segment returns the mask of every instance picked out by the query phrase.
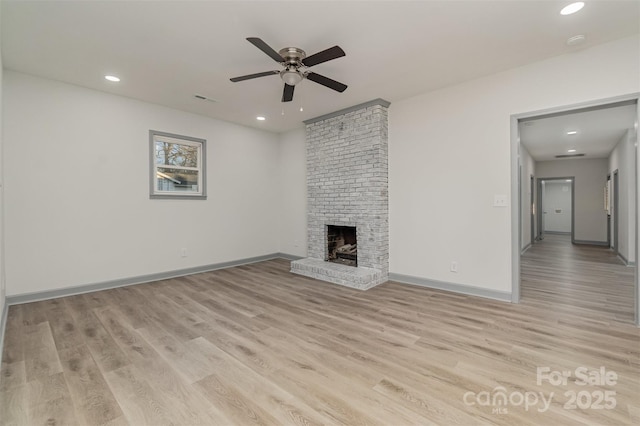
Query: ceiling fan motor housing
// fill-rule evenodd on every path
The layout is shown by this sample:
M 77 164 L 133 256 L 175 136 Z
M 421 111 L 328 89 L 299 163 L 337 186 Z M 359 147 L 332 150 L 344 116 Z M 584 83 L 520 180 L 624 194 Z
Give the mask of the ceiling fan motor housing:
M 302 60 L 306 57 L 306 53 L 301 49 L 294 47 L 287 47 L 282 49 L 278 52 L 283 58 L 285 63 L 292 65 L 300 66 Z

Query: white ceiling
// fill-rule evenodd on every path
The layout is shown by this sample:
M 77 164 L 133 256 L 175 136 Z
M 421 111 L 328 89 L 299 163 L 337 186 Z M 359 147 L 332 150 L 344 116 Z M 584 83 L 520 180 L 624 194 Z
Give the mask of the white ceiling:
M 556 115 L 544 118 L 528 120 L 520 124 L 520 141 L 536 161 L 555 160 L 555 155 L 572 155 L 567 150 L 576 149 L 575 154 L 585 154 L 584 158 L 608 158 L 610 153 L 627 131 L 635 126 L 637 119 L 636 104 L 611 107 L 603 106 L 602 108 Z M 576 134 L 568 135 L 568 131 L 576 131 Z
M 393 102 L 435 89 L 564 53 L 639 33 L 640 1 L 589 1 L 583 10 L 571 16 L 560 16 L 559 9 L 570 1 L 451 1 L 284 1 L 86 1 L 64 2 L 51 0 L 42 2 L 2 0 L 2 64 L 7 68 L 280 133 L 301 126 L 301 121 L 377 98 Z M 347 56 L 318 65 L 311 70 L 347 84 L 349 88 L 342 94 L 305 80 L 296 87 L 293 103 L 280 103 L 283 85 L 276 75 L 237 83 L 230 82 L 228 78 L 280 68 L 269 57 L 244 39 L 251 36 L 260 37 L 276 50 L 288 46 L 301 47 L 309 55 L 339 44 Z M 577 34 L 586 34 L 587 42 L 577 47 L 566 46 L 566 39 Z M 105 74 L 117 74 L 123 80 L 117 85 L 103 80 Z M 194 99 L 194 93 L 217 99 L 216 103 Z M 256 115 L 264 115 L 268 120 L 257 123 Z

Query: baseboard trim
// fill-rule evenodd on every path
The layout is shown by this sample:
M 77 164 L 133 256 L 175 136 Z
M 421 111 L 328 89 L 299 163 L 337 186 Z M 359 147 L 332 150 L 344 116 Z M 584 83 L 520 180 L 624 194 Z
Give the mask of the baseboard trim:
M 293 261 L 296 260 L 304 259 L 306 257 L 304 256 L 298 256 L 280 252 L 275 254 L 275 257 L 280 258 L 281 258 Z
M 609 244 L 608 242 L 604 241 L 600 241 L 582 240 L 574 240 L 573 242 L 574 244 L 587 245 L 606 246 L 610 245 Z
M 17 295 L 7 296 L 5 305 L 14 305 L 58 298 L 97 291 L 133 285 L 196 274 L 221 269 L 260 262 L 277 258 L 282 258 L 290 260 L 297 260 L 299 257 L 278 252 L 270 254 L 248 258 L 182 269 L 113 280 L 76 286 L 53 290 L 40 292 L 26 293 Z
M 635 267 L 637 263 L 629 261 L 625 256 L 618 252 L 617 255 L 617 256 L 626 266 L 631 267 Z
M 406 275 L 395 273 L 389 273 L 389 280 L 398 282 L 441 290 L 469 295 L 507 302 L 511 303 L 511 292 L 506 292 L 459 284 L 426 279 L 419 277 Z
M 532 245 L 533 244 L 529 243 L 521 250 L 521 255 L 525 253 L 528 249 L 532 247 Z

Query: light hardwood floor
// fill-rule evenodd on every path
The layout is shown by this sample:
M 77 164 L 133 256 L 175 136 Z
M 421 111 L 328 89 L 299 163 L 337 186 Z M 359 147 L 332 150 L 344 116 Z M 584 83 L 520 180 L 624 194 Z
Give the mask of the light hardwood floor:
M 90 425 L 295 424 L 469 425 L 474 424 L 528 425 L 587 424 L 638 424 L 640 420 L 640 331 L 630 323 L 631 269 L 615 263 L 603 249 L 566 247 L 549 239 L 528 251 L 523 258 L 523 303 L 512 304 L 389 282 L 364 293 L 288 273 L 289 261 L 275 260 L 170 280 L 10 307 L 0 381 L 0 416 L 2 424 Z M 548 367 L 554 371 L 573 371 L 583 366 L 593 370 L 602 367 L 617 374 L 616 385 L 577 386 L 573 374 L 565 385 L 536 384 L 536 367 Z M 615 409 L 566 409 L 567 391 L 583 391 L 582 405 L 603 390 L 614 391 Z M 504 406 L 482 404 L 502 390 L 510 398 Z M 521 395 L 533 403 L 534 394 L 540 401 L 527 409 L 519 404 Z M 540 397 L 553 401 L 545 411 Z
M 593 320 L 599 319 L 611 322 L 632 323 L 634 319 L 634 292 L 633 281 L 635 268 L 625 266 L 613 251 L 605 247 L 584 245 L 572 245 L 569 235 L 546 234 L 544 240 L 534 245 L 522 258 L 522 288 L 521 295 L 524 303 L 534 306 L 544 307 L 549 304 L 562 313 L 570 313 Z

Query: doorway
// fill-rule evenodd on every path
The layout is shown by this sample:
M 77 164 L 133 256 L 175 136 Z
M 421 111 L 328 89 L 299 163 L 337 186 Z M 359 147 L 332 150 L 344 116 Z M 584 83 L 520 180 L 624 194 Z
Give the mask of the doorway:
M 627 175 L 626 179 L 636 179 L 632 182 L 636 185 L 640 184 L 638 176 L 638 166 L 640 152 L 637 147 L 638 135 L 637 131 L 640 118 L 638 107 L 640 94 L 637 93 L 618 97 L 520 114 L 511 115 L 511 195 L 513 200 L 520 199 L 523 189 L 518 182 L 521 178 L 520 167 L 527 161 L 521 140 L 521 124 L 527 121 L 570 114 L 579 111 L 595 111 L 624 105 L 633 106 L 635 113 L 631 129 L 635 126 L 636 132 L 632 133 L 635 141 L 635 146 L 632 153 L 634 171 L 631 177 Z M 521 211 L 528 206 L 514 203 L 511 208 L 512 262 L 512 302 L 518 303 L 520 298 L 521 264 L 522 225 L 528 213 Z M 633 278 L 632 285 L 634 292 L 630 299 L 634 303 L 633 312 L 636 324 L 640 325 L 640 297 L 638 273 L 638 267 L 631 271 Z M 541 219 L 540 198 L 534 198 L 529 206 L 532 214 L 537 216 L 532 224 L 533 234 L 537 237 L 531 241 L 540 238 L 541 228 L 540 223 Z M 612 216 L 606 226 L 605 237 L 609 234 L 614 241 L 618 237 L 619 229 L 613 229 L 617 220 Z M 611 175 L 611 213 L 615 214 L 614 198 L 613 193 L 615 187 L 620 185 L 615 185 Z M 633 241 L 629 242 L 638 248 L 638 225 L 631 235 Z M 634 223 L 638 224 L 638 200 L 632 200 L 635 210 Z M 572 192 L 575 198 L 575 179 L 572 183 Z M 572 157 L 577 155 L 563 155 L 555 158 L 566 157 Z M 575 239 L 575 224 L 572 239 Z M 567 147 L 569 153 L 574 152 Z M 605 183 L 605 175 L 601 182 Z M 590 241 L 580 241 L 584 243 L 590 243 Z M 575 214 L 574 208 L 571 215 Z M 636 248 L 636 258 L 638 252 Z
M 575 177 L 551 177 L 551 178 L 538 178 L 538 222 L 537 226 L 538 230 L 537 240 L 544 240 L 545 233 L 571 235 L 571 243 L 575 243 L 575 190 Z

